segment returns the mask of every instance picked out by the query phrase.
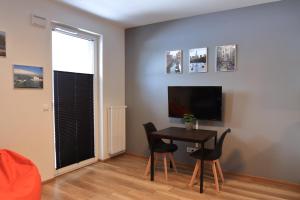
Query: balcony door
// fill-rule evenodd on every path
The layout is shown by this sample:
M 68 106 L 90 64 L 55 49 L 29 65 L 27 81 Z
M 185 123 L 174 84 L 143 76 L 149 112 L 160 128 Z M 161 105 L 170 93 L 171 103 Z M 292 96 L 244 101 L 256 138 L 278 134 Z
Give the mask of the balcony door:
M 96 161 L 95 124 L 95 110 L 97 99 L 97 91 L 95 87 L 97 82 L 97 59 L 98 51 L 97 45 L 99 40 L 95 36 L 80 30 L 60 25 L 54 25 L 52 32 L 52 58 L 53 80 L 54 125 L 55 129 L 55 161 L 57 170 L 62 173 L 78 168 Z

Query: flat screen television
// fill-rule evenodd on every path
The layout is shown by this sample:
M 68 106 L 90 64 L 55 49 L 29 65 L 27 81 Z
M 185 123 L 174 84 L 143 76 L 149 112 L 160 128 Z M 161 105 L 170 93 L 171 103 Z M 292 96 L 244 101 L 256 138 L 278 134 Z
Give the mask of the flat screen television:
M 169 117 L 178 118 L 182 118 L 184 114 L 192 114 L 198 119 L 202 120 L 206 120 L 221 121 L 222 119 L 222 86 L 168 86 L 168 107 Z

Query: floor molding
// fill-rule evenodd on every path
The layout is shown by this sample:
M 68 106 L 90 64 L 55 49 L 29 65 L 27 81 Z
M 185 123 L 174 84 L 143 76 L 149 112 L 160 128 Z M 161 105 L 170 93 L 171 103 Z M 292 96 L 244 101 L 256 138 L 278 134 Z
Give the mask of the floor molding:
M 282 180 L 273 179 L 262 177 L 244 174 L 240 173 L 224 171 L 225 172 L 223 172 L 225 176 L 229 176 L 238 180 L 241 180 L 251 182 L 257 182 L 263 184 L 271 184 L 279 186 L 283 186 L 288 187 L 292 190 L 299 191 L 300 189 L 300 184 L 290 182 Z M 131 156 L 146 160 L 148 159 L 148 157 L 131 153 L 127 153 L 120 154 L 113 157 L 108 158 L 104 160 L 98 160 L 98 162 L 106 162 L 112 159 L 120 157 L 125 154 Z M 194 166 L 192 165 L 181 162 L 177 162 L 175 163 L 179 166 L 183 166 L 185 168 L 193 170 Z M 62 175 L 57 176 L 47 180 L 43 181 L 42 182 L 43 185 L 53 181 L 58 177 Z M 75 171 L 80 169 L 81 168 L 74 170 Z
M 224 171 L 225 176 L 230 176 L 239 180 L 247 181 L 252 182 L 258 182 L 264 184 L 269 184 L 271 183 L 275 185 L 280 186 L 285 185 L 283 186 L 288 187 L 293 190 L 299 191 L 300 189 L 300 184 L 290 182 L 282 180 L 266 178 L 267 177 L 262 177 L 245 174 L 233 172 Z M 148 158 L 148 157 L 131 153 L 126 153 L 124 154 L 147 160 Z M 192 165 L 181 162 L 176 162 L 176 164 L 178 164 L 187 167 L 185 168 L 189 168 L 193 169 L 195 167 Z
M 171 169 L 169 175 L 169 181 L 165 180 L 163 166 L 161 162 L 158 163 L 155 175 L 155 181 L 151 182 L 149 176 L 145 176 L 146 158 L 141 156 L 135 156 L 125 155 L 114 157 L 104 162 L 98 162 L 87 167 L 84 167 L 77 171 L 56 177 L 54 181 L 47 184 L 43 184 L 42 189 L 42 200 L 73 199 L 97 199 L 114 200 L 118 199 L 147 200 L 177 199 L 192 200 L 251 200 L 257 199 L 272 200 L 284 200 L 282 199 L 296 200 L 300 200 L 300 190 L 296 191 L 290 189 L 287 185 L 279 186 L 272 183 L 266 184 L 251 180 L 244 181 L 240 179 L 228 175 L 225 180 L 225 184 L 221 184 L 220 192 L 216 192 L 216 190 L 213 177 L 206 173 L 205 175 L 204 194 L 199 194 L 199 184 L 196 184 L 191 187 L 187 185 L 190 181 L 192 173 L 190 167 L 177 166 L 180 173 L 176 173 Z M 208 167 L 207 172 L 211 171 Z

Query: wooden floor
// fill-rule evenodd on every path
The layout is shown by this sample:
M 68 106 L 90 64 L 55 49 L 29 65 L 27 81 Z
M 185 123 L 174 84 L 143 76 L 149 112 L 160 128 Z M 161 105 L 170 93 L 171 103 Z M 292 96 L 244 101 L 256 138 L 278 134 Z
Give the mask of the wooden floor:
M 199 194 L 199 185 L 195 185 L 192 189 L 187 186 L 191 176 L 192 169 L 182 166 L 177 166 L 179 173 L 169 171 L 169 182 L 165 182 L 162 168 L 159 162 L 156 171 L 156 178 L 155 182 L 150 182 L 148 177 L 143 176 L 146 163 L 145 159 L 129 155 L 123 155 L 104 162 L 100 162 L 73 172 L 61 176 L 43 185 L 42 198 L 44 200 L 102 200 L 127 200 L 131 199 L 142 200 L 175 200 L 179 199 L 186 200 L 192 200 L 196 199 L 203 200 L 249 200 L 253 199 L 276 200 L 289 199 L 293 200 L 300 199 L 300 189 L 276 184 L 266 184 L 245 179 L 239 179 L 232 177 L 225 176 L 225 183 L 221 188 L 221 192 L 218 193 L 214 191 L 213 179 L 210 174 L 205 175 L 204 188 L 204 194 Z

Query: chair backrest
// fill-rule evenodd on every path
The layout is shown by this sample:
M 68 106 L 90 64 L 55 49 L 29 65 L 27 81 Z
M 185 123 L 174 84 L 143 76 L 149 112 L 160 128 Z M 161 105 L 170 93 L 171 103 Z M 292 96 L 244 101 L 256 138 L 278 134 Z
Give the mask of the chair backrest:
M 231 132 L 231 128 L 230 130 L 229 128 L 225 130 L 222 134 L 217 143 L 216 148 L 217 149 L 215 149 L 218 156 L 219 158 L 222 154 L 222 148 L 224 141 L 225 138 L 227 134 Z
M 156 127 L 155 126 L 152 122 L 147 122 L 149 123 L 143 124 L 146 134 L 149 147 L 150 149 L 151 145 L 151 134 L 156 131 L 157 131 Z M 152 142 L 155 143 L 162 141 L 161 140 L 161 139 L 157 139 Z

